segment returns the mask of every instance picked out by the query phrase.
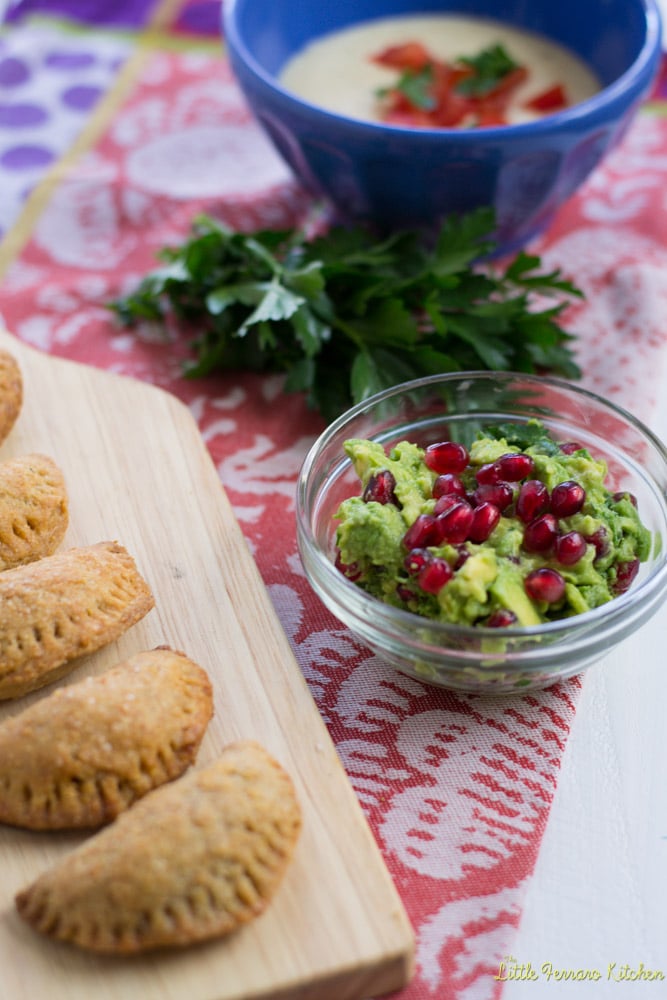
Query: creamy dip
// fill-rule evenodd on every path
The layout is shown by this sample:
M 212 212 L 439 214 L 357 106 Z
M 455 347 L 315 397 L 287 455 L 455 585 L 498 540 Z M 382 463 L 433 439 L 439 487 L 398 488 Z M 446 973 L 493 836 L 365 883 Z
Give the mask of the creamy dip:
M 372 57 L 386 47 L 414 41 L 423 43 L 434 57 L 449 61 L 472 56 L 493 45 L 502 45 L 515 62 L 529 69 L 527 80 L 516 90 L 506 115 L 509 124 L 535 120 L 545 114 L 524 108 L 525 102 L 559 83 L 564 87 L 569 105 L 581 102 L 600 90 L 600 83 L 584 62 L 571 51 L 538 34 L 517 29 L 494 20 L 451 15 L 422 15 L 378 19 L 325 35 L 309 44 L 287 63 L 279 79 L 285 88 L 311 103 L 338 114 L 362 120 L 381 121 L 377 92 L 392 85 L 396 79 L 396 70 L 372 62 Z

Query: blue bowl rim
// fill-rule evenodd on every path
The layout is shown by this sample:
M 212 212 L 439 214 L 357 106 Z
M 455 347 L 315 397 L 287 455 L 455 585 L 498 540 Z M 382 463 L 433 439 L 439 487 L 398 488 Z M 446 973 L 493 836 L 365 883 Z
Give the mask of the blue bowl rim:
M 501 126 L 486 126 L 468 130 L 453 128 L 414 128 L 358 119 L 335 113 L 303 99 L 281 85 L 275 76 L 267 72 L 251 54 L 238 32 L 235 14 L 238 0 L 225 0 L 222 6 L 223 37 L 231 53 L 239 58 L 256 79 L 288 105 L 307 114 L 321 116 L 336 128 L 368 133 L 379 136 L 410 136 L 414 142 L 431 142 L 436 138 L 450 137 L 465 145 L 479 142 L 480 136 L 491 141 L 507 141 L 510 137 L 525 138 L 529 133 L 541 135 L 578 122 L 590 115 L 596 116 L 631 94 L 634 101 L 648 87 L 658 67 L 662 46 L 662 17 L 656 0 L 639 0 L 645 11 L 645 38 L 641 49 L 633 63 L 618 78 L 591 97 L 568 108 L 532 122 Z

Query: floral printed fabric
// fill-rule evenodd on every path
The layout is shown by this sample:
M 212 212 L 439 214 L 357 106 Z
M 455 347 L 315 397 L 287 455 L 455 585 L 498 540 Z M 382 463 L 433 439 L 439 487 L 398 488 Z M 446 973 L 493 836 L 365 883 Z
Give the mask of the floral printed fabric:
M 579 678 L 537 694 L 493 700 L 436 690 L 396 673 L 361 645 L 323 609 L 306 582 L 296 550 L 293 498 L 297 469 L 323 423 L 297 396 L 284 396 L 280 378 L 233 375 L 188 382 L 179 375 L 184 346 L 174 331 L 169 346 L 151 330 L 138 337 L 116 329 L 104 303 L 128 290 L 154 264 L 157 249 L 184 237 L 196 212 L 208 211 L 238 229 L 293 225 L 306 217 L 312 206 L 254 124 L 219 48 L 198 44 L 211 35 L 212 5 L 192 3 L 175 10 L 170 28 L 185 43 L 176 49 L 150 45 L 122 98 L 104 118 L 30 219 L 30 232 L 17 241 L 0 290 L 0 318 L 16 336 L 42 350 L 158 384 L 180 397 L 192 409 L 301 666 L 413 922 L 417 938 L 417 975 L 400 1000 L 491 1000 L 500 996 L 502 984 L 494 979 L 520 921 L 523 894 L 539 850 L 581 684 Z M 657 101 L 533 248 L 547 264 L 574 276 L 588 297 L 571 309 L 570 320 L 587 386 L 651 419 L 667 337 L 666 238 L 667 122 Z M 39 4 L 80 24 L 37 21 L 1 38 L 0 83 L 5 79 L 0 115 L 0 223 L 9 230 L 40 176 L 76 142 L 137 46 L 135 37 L 110 30 L 86 32 L 82 4 Z M 93 4 L 101 25 L 142 26 L 149 4 Z

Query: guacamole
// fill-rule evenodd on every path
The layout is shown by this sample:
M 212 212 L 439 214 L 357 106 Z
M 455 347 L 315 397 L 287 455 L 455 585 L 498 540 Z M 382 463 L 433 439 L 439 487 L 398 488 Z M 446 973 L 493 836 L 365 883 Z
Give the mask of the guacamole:
M 361 482 L 361 494 L 344 500 L 337 512 L 336 548 L 338 569 L 366 591 L 384 602 L 432 619 L 463 624 L 496 627 L 529 626 L 586 612 L 627 590 L 650 551 L 651 535 L 639 517 L 636 500 L 629 492 L 613 492 L 606 486 L 607 465 L 575 442 L 555 442 L 538 421 L 487 429 L 468 447 L 450 440 L 424 447 L 402 440 L 387 454 L 380 443 L 358 439 L 347 440 L 345 449 Z

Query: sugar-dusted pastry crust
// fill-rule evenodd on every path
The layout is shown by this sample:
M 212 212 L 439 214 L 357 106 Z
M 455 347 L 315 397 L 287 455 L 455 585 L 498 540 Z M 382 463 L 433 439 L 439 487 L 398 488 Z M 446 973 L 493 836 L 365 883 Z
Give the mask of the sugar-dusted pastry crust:
M 93 828 L 108 822 L 151 790 L 181 775 L 194 761 L 213 712 L 212 686 L 205 671 L 181 652 L 162 647 L 135 655 L 105 672 L 54 691 L 19 714 L 0 723 L 0 822 L 33 829 Z
M 21 410 L 23 399 L 23 382 L 21 370 L 17 361 L 9 351 L 0 348 L 0 444 L 6 439 L 13 427 Z
M 90 546 L 63 550 L 37 561 L 0 573 L 0 700 L 17 697 L 50 683 L 71 670 L 75 658 L 91 653 L 119 637 L 154 606 L 153 594 L 126 549 L 117 542 L 105 541 Z
M 68 524 L 68 499 L 63 474 L 57 465 L 50 457 L 39 454 L 28 454 L 15 457 L 0 463 L 0 571 L 40 559 L 55 552 L 65 536 Z
M 150 793 L 108 827 L 91 837 L 15 897 L 18 912 L 33 928 L 49 936 L 97 952 L 128 954 L 158 947 L 179 946 L 227 934 L 263 911 L 273 896 L 293 854 L 301 824 L 301 813 L 291 780 L 279 764 L 256 742 L 244 741 L 228 746 L 216 761 Z

